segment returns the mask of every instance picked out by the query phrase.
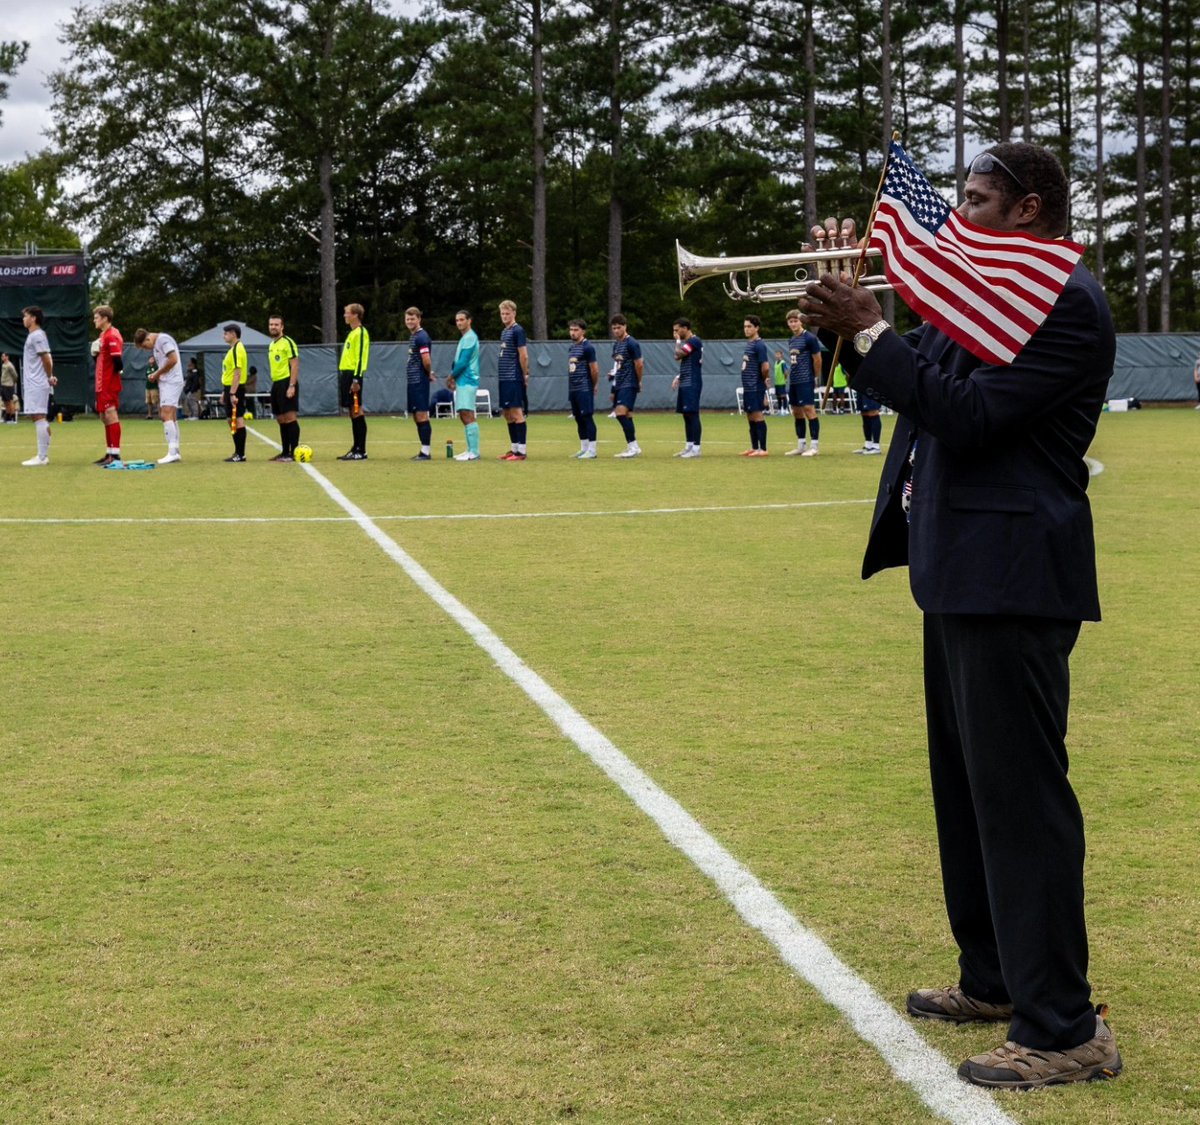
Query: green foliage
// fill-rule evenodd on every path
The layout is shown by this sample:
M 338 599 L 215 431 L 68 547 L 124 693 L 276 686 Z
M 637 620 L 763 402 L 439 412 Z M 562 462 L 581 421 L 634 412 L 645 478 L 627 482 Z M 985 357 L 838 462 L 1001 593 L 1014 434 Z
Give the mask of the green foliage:
M 61 158 L 47 151 L 15 164 L 0 169 L 0 247 L 19 248 L 30 242 L 44 249 L 75 249 L 81 244 L 78 235 L 63 219 L 64 207 L 64 190 L 61 184 Z
M 506 296 L 527 313 L 533 288 L 532 7 L 500 0 L 440 0 L 413 18 L 398 18 L 371 1 L 119 0 L 108 8 L 81 7 L 65 28 L 70 64 L 53 80 L 60 180 L 73 185 L 54 220 L 85 231 L 107 293 L 139 318 L 193 330 L 235 314 L 252 320 L 280 308 L 301 340 L 320 339 L 319 250 L 323 216 L 331 219 L 339 301 L 361 300 L 377 336 L 403 335 L 403 308 L 416 303 L 435 335 L 451 335 L 458 306 L 486 315 Z M 879 4 L 841 0 L 820 7 L 781 0 L 690 0 L 669 10 L 645 0 L 543 0 L 547 166 L 547 313 L 551 334 L 561 335 L 568 317 L 604 318 L 611 288 L 610 223 L 619 221 L 623 251 L 618 290 L 638 331 L 660 332 L 679 311 L 671 249 L 676 238 L 700 253 L 752 254 L 792 250 L 807 239 L 810 192 L 820 214 L 866 215 L 883 161 L 883 29 Z M 1105 236 L 1114 266 L 1106 278 L 1121 329 L 1133 328 L 1135 290 L 1131 72 L 1139 53 L 1146 61 L 1149 161 L 1143 198 L 1151 226 L 1147 286 L 1162 276 L 1153 216 L 1163 214 L 1158 110 L 1163 34 L 1172 43 L 1170 173 L 1174 328 L 1197 325 L 1197 46 L 1200 0 L 1143 6 L 1138 24 L 1133 0 L 1102 6 L 1099 17 L 1107 59 L 1102 113 L 1108 130 L 1105 230 L 1094 224 L 1095 4 L 1076 0 L 892 2 L 889 43 L 893 125 L 934 182 L 953 191 L 953 25 L 964 26 L 965 155 L 1007 135 L 1046 144 L 1060 155 L 1075 185 L 1072 231 L 1086 242 Z M 738 326 L 741 316 L 712 282 L 693 289 L 683 304 L 710 334 Z M 803 64 L 809 19 L 816 35 L 815 77 Z M 805 137 L 808 101 L 816 104 L 813 137 Z
M 90 244 L 98 271 L 110 279 L 110 297 L 131 319 L 169 325 L 182 335 L 242 312 L 247 294 L 247 261 L 262 248 L 262 231 L 255 214 L 255 181 L 268 170 L 259 167 L 252 132 L 254 113 L 245 96 L 246 15 L 236 0 L 121 0 L 102 9 L 79 8 L 64 32 L 70 55 L 69 66 L 52 78 L 57 139 L 67 168 L 82 185 L 71 195 L 70 219 L 91 231 Z
M 17 70 L 27 60 L 29 44 L 25 42 L 0 41 L 0 124 L 4 123 L 3 118 L 2 104 L 8 93 L 8 84 L 5 79 L 14 76 Z

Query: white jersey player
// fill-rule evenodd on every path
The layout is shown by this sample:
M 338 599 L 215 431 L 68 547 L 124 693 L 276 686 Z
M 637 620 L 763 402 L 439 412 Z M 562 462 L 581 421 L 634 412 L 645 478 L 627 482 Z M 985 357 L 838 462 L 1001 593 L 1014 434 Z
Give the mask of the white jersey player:
M 23 322 L 28 332 L 23 351 L 23 398 L 26 412 L 32 416 L 35 424 L 38 454 L 22 463 L 25 467 L 37 467 L 49 464 L 50 428 L 47 418 L 52 387 L 57 384 L 48 338 L 43 328 L 43 310 L 39 307 L 31 306 L 23 309 Z
M 160 394 L 159 403 L 164 432 L 168 447 L 166 455 L 158 460 L 159 465 L 180 462 L 178 409 L 183 390 L 184 376 L 177 344 L 172 336 L 164 332 L 151 332 L 139 327 L 134 334 L 133 342 L 139 349 L 152 352 L 155 369 L 153 377 L 157 382 Z

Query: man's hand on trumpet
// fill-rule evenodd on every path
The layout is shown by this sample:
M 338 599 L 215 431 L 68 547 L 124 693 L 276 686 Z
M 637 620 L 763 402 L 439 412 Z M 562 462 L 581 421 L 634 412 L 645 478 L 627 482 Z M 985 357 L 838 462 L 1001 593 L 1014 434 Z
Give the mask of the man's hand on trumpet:
M 840 223 L 831 216 L 821 225 L 812 227 L 813 244 L 806 244 L 804 250 L 825 250 L 847 248 L 848 256 L 837 273 L 828 272 L 806 286 L 807 296 L 800 299 L 799 306 L 811 328 L 830 331 L 846 339 L 852 339 L 857 332 L 865 331 L 882 319 L 882 309 L 872 292 L 862 287 L 852 288 L 850 284 L 860 243 L 857 239 L 854 219 L 844 219 Z

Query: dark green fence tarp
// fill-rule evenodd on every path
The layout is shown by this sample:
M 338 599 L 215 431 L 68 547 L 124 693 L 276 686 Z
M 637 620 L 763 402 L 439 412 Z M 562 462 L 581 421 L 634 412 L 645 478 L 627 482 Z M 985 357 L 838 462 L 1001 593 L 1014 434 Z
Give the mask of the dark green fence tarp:
M 42 255 L 23 257 L 0 257 L 0 350 L 8 353 L 19 370 L 27 333 L 22 320 L 22 309 L 29 306 L 41 307 L 44 314 L 44 326 L 50 343 L 57 379 L 56 402 L 81 406 L 93 398 L 90 359 L 91 320 L 85 263 L 82 255 Z
M 1194 367 L 1200 356 L 1200 334 L 1141 334 L 1119 335 L 1117 339 L 1117 353 L 1114 374 L 1109 387 L 1108 398 L 1137 398 L 1144 402 L 1196 400 Z
M 1108 398 L 1138 398 L 1144 401 L 1195 401 L 1193 366 L 1200 354 L 1200 334 L 1118 335 L 1116 363 Z M 375 341 L 372 345 L 370 368 L 364 391 L 364 404 L 369 413 L 401 413 L 405 411 L 407 344 Z M 530 341 L 529 407 L 533 411 L 567 410 L 566 367 L 570 341 Z M 303 345 L 301 351 L 302 413 L 316 415 L 337 413 L 337 363 L 341 348 L 325 345 Z M 717 340 L 705 342 L 703 409 L 735 409 L 744 341 Z M 642 341 L 645 379 L 638 401 L 639 409 L 674 409 L 675 397 L 669 386 L 678 370 L 673 341 Z M 126 346 L 126 388 L 121 409 L 129 413 L 143 412 L 147 353 Z M 194 356 L 205 373 L 207 390 L 220 391 L 220 367 L 226 349 L 201 352 L 183 347 L 182 363 Z M 481 341 L 481 387 L 490 390 L 495 406 L 498 341 Z M 606 409 L 611 341 L 595 341 L 601 376 L 597 402 Z M 433 344 L 432 360 L 435 373 L 444 377 L 451 369 L 456 343 L 443 341 Z M 248 347 L 248 362 L 258 368 L 258 392 L 270 390 L 266 350 Z M 766 340 L 770 358 L 785 345 L 783 340 Z

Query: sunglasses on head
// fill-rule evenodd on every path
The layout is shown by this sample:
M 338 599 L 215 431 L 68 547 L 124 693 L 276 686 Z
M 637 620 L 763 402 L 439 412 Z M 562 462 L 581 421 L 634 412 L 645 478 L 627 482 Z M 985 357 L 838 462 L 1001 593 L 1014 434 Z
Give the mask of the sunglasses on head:
M 1001 159 L 990 152 L 984 152 L 977 156 L 972 162 L 969 168 L 969 173 L 986 175 L 991 173 L 998 167 L 1010 177 L 1023 192 L 1029 193 L 1029 190 L 1020 179 Z

